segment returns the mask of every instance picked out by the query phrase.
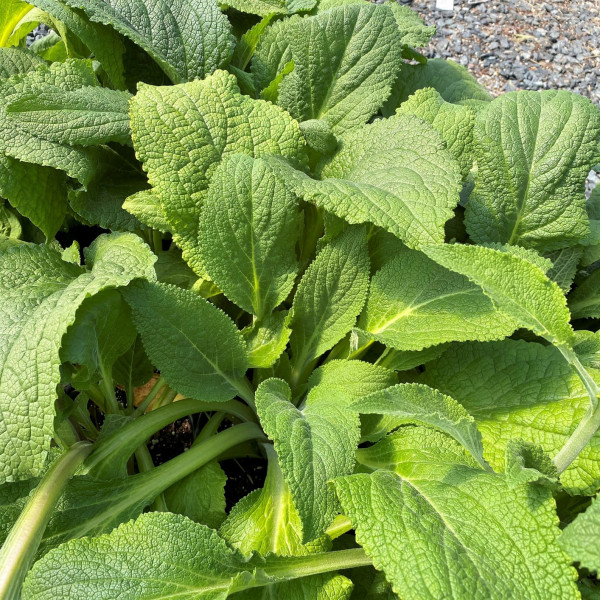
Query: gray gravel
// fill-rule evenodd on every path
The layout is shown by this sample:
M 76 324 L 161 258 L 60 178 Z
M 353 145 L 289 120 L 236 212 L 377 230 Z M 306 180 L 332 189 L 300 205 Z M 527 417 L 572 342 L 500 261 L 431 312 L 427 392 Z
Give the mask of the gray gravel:
M 600 105 L 600 0 L 455 0 L 454 12 L 435 10 L 435 0 L 400 0 L 421 15 L 427 23 L 436 26 L 438 32 L 425 52 L 428 57 L 451 58 L 466 66 L 492 94 L 521 89 L 568 89 L 581 93 Z

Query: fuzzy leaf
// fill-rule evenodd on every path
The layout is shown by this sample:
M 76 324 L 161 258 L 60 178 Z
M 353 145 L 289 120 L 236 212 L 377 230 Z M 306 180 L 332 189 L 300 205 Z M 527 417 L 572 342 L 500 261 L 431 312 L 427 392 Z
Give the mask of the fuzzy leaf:
M 585 180 L 597 157 L 598 138 L 600 134 L 600 110 L 587 99 L 579 95 L 565 91 L 549 91 L 539 92 L 526 91 L 507 94 L 495 100 L 477 115 L 475 130 L 475 157 L 477 164 L 477 182 L 466 208 L 466 225 L 471 238 L 478 243 L 497 242 L 522 245 L 544 251 L 548 251 L 572 245 L 582 240 L 589 232 L 588 220 L 585 208 Z
M 0 80 L 5 79 L 20 74 L 32 71 L 41 66 L 45 66 L 47 62 L 34 53 L 24 48 L 17 47 L 15 48 L 0 48 Z
M 600 549 L 597 542 L 600 538 L 600 501 L 596 497 L 585 512 L 578 515 L 573 522 L 568 525 L 563 531 L 559 539 L 559 543 L 571 558 L 585 568 L 596 573 L 600 572 Z
M 56 386 L 59 382 L 59 348 L 62 337 L 75 319 L 77 309 L 84 299 L 106 288 L 125 285 L 132 279 L 139 277 L 153 277 L 154 256 L 149 249 L 138 237 L 131 234 L 112 234 L 99 237 L 86 251 L 88 272 L 73 264 L 62 261 L 59 253 L 46 246 L 21 245 L 0 255 L 0 311 L 2 315 L 0 335 L 0 449 L 6 458 L 0 471 L 0 481 L 14 481 L 39 474 L 49 450 L 52 432 Z
M 171 387 L 180 393 L 203 401 L 227 401 L 235 396 L 237 387 L 247 368 L 246 348 L 241 335 L 229 317 L 212 304 L 190 291 L 166 284 L 139 281 L 132 284 L 121 292 L 133 310 L 134 320 L 151 361 L 161 372 Z
M 258 15 L 262 17 L 273 14 L 290 15 L 299 12 L 303 12 L 310 11 L 316 4 L 318 0 L 227 0 L 226 5 L 242 12 Z

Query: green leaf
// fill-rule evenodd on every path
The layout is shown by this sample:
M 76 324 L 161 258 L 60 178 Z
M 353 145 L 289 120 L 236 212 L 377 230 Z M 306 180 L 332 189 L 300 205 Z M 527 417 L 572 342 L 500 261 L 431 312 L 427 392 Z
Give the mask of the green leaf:
M 357 326 L 377 340 L 398 350 L 418 350 L 449 341 L 484 340 L 500 339 L 512 333 L 517 326 L 514 321 L 496 309 L 488 296 L 476 285 L 463 276 L 441 267 L 424 254 L 404 247 L 373 276 L 366 305 Z
M 338 7 L 315 16 L 289 21 L 280 31 L 287 41 L 295 68 L 282 82 L 279 88 L 278 104 L 290 112 L 292 116 L 300 121 L 312 119 L 324 119 L 330 124 L 334 133 L 342 133 L 367 122 L 377 111 L 388 96 L 393 82 L 401 66 L 401 47 L 396 22 L 389 7 L 379 7 L 365 4 Z M 257 53 L 258 60 L 264 60 L 265 50 L 262 42 Z
M 288 295 L 293 287 L 298 267 L 295 250 L 300 224 L 300 217 L 297 199 L 265 161 L 242 154 L 235 154 L 224 159 L 213 175 L 199 223 L 200 248 L 203 264 L 209 276 L 230 300 L 260 320 L 271 313 Z
M 143 190 L 127 197 L 122 204 L 123 209 L 128 212 L 143 224 L 148 227 L 166 233 L 171 229 L 166 219 L 160 199 L 156 193 L 151 190 Z
M 419 89 L 405 102 L 397 109 L 396 114 L 401 115 L 413 115 L 431 124 L 435 130 L 439 132 L 446 143 L 449 151 L 459 164 L 462 178 L 465 179 L 471 168 L 473 161 L 473 130 L 475 122 L 474 112 L 470 107 L 453 104 L 444 100 L 440 93 L 431 88 Z
M 272 11 L 263 17 L 259 22 L 249 29 L 241 36 L 236 45 L 233 54 L 230 65 L 242 70 L 246 69 L 264 32 L 271 22 L 275 14 Z
M 24 48 L 16 47 L 18 48 L 0 48 L 0 80 L 8 78 L 20 74 L 32 71 L 41 66 L 45 66 L 46 62 L 36 54 Z
M 277 311 L 267 316 L 264 320 L 256 322 L 244 329 L 242 333 L 247 345 L 247 350 L 250 366 L 253 368 L 267 368 L 274 365 L 286 348 L 291 332 L 289 325 L 290 316 L 288 311 Z
M 477 184 L 468 201 L 465 215 L 467 229 L 472 239 L 478 243 L 497 242 L 522 245 L 544 251 L 548 251 L 572 245 L 582 240 L 590 232 L 585 207 L 585 180 L 596 159 L 598 139 L 600 132 L 600 110 L 584 97 L 565 91 L 549 91 L 537 92 L 525 91 L 506 94 L 495 100 L 477 115 L 475 127 L 475 157 L 477 164 Z
M 62 22 L 68 36 L 64 36 L 67 40 L 75 35 L 79 44 L 85 44 L 96 60 L 100 63 L 116 89 L 126 89 L 124 74 L 123 58 L 125 51 L 125 47 L 119 34 L 111 27 L 90 21 L 81 11 L 69 7 L 61 0 L 33 0 L 33 4 L 52 16 L 54 21 Z
M 547 273 L 548 277 L 557 283 L 563 292 L 567 294 L 571 288 L 576 274 L 579 263 L 583 255 L 584 249 L 579 245 L 552 252 L 546 255 L 548 259 L 552 261 L 553 267 Z
M 419 89 L 430 87 L 435 88 L 447 102 L 469 106 L 475 109 L 485 106 L 492 98 L 482 85 L 472 76 L 466 68 L 451 60 L 437 58 L 428 60 L 423 64 L 404 64 L 384 109 L 384 116 L 391 116 L 400 104 L 404 102 Z
M 523 341 L 506 340 L 484 344 L 468 343 L 453 347 L 437 361 L 428 364 L 421 381 L 456 399 L 474 418 L 483 437 L 485 457 L 494 469 L 504 469 L 506 447 L 510 439 L 518 438 L 541 446 L 552 457 L 559 451 L 585 414 L 589 404 L 589 398 L 579 378 L 562 357 L 556 348 Z M 600 486 L 600 434 L 596 434 L 572 464 L 561 476 L 561 482 L 569 493 L 593 494 Z
M 165 501 L 169 511 L 175 513 L 183 515 L 198 523 L 202 523 L 212 528 L 218 528 L 225 519 L 225 486 L 227 477 L 217 462 L 213 461 L 171 486 L 163 493 Z
M 9 45 L 9 40 L 14 29 L 22 18 L 32 9 L 32 6 L 21 0 L 4 0 L 0 6 L 0 48 Z
M 334 494 L 326 483 L 334 477 L 352 472 L 355 460 L 354 454 L 359 441 L 359 420 L 357 414 L 347 410 L 350 399 L 342 393 L 333 391 L 312 395 L 300 411 L 291 401 L 291 392 L 286 382 L 278 379 L 269 379 L 260 384 L 256 393 L 256 406 L 262 426 L 269 438 L 273 440 L 284 478 L 290 488 L 291 494 L 302 523 L 302 541 L 306 543 L 320 536 L 333 519 L 338 509 Z
M 289 15 L 299 12 L 305 12 L 311 10 L 317 2 L 317 0 L 227 0 L 226 5 L 242 12 L 258 15 L 264 17 L 272 14 Z
M 494 249 L 476 246 L 453 244 L 446 244 L 435 247 L 429 247 L 424 250 L 428 256 L 443 266 L 466 276 L 472 281 L 481 286 L 497 305 L 499 309 L 511 317 L 522 327 L 526 328 L 556 344 L 569 345 L 573 342 L 573 331 L 569 323 L 570 315 L 563 293 L 555 282 L 549 280 L 540 268 L 520 257 Z
M 15 214 L 3 201 L 0 205 L 0 235 L 12 239 L 18 239 L 22 233 L 22 228 L 17 216 Z
M 60 228 L 65 217 L 67 205 L 67 190 L 65 174 L 58 170 L 17 160 L 7 156 L 0 156 L 0 196 L 6 198 L 17 211 L 28 219 L 43 232 L 47 239 L 52 239 Z
M 55 63 L 45 69 L 40 68 L 24 75 L 17 75 L 0 82 L 0 153 L 30 163 L 34 163 L 59 169 L 78 180 L 84 185 L 88 183 L 93 175 L 99 149 L 76 147 L 52 141 L 25 129 L 7 112 L 7 106 L 27 94 L 36 93 L 47 86 L 61 87 L 66 92 L 71 92 L 87 86 L 97 86 L 97 81 L 90 61 L 67 60 L 63 63 Z
M 130 136 L 128 107 L 131 93 L 99 87 L 86 86 L 72 90 L 65 90 L 57 85 L 46 84 L 30 88 L 10 99 L 6 107 L 7 116 L 19 128 L 33 137 L 39 137 L 62 144 L 82 146 L 88 146 L 114 142 L 125 144 L 130 143 Z
M 597 496 L 592 502 L 585 512 L 577 516 L 563 531 L 559 539 L 559 543 L 564 550 L 573 560 L 578 562 L 583 567 L 591 571 L 596 573 L 600 572 L 600 550 L 597 542 L 600 537 L 600 503 Z
M 289 487 L 284 479 L 274 450 L 269 444 L 266 448 L 269 461 L 267 475 L 263 488 L 252 492 L 236 504 L 219 530 L 219 534 L 227 540 L 230 545 L 248 555 L 255 551 L 263 555 L 274 554 L 280 556 L 298 556 L 329 550 L 331 545 L 326 535 L 306 544 L 302 544 L 302 524 L 293 503 Z M 348 598 L 353 584 L 345 577 L 327 574 L 303 578 L 297 581 L 270 585 L 254 592 L 245 592 L 244 598 L 255 600 L 262 599 L 288 598 L 300 600 L 340 600 Z
M 60 353 L 61 361 L 85 367 L 85 373 L 77 373 L 76 380 L 71 382 L 79 389 L 84 389 L 88 385 L 104 378 L 112 386 L 112 368 L 117 359 L 131 347 L 136 337 L 136 331 L 131 320 L 131 311 L 118 292 L 110 289 L 101 292 L 83 302 L 77 313 L 76 320 L 69 328 L 62 340 Z
M 365 302 L 369 281 L 369 260 L 364 228 L 350 228 L 322 249 L 305 273 L 297 288 L 292 307 L 292 316 L 290 324 L 292 331 L 290 343 L 294 364 L 299 376 L 308 364 L 335 345 L 352 327 Z
M 554 489 L 558 487 L 558 471 L 551 458 L 540 445 L 525 441 L 521 439 L 510 439 L 506 446 L 505 472 L 509 485 L 517 486 L 523 483 L 536 483 L 548 486 Z
M 511 488 L 502 476 L 473 467 L 457 456 L 460 446 L 448 437 L 424 428 L 406 428 L 395 436 L 396 457 L 389 455 L 391 472 L 378 470 L 371 474 L 358 474 L 336 479 L 335 486 L 340 500 L 355 529 L 357 540 L 373 560 L 374 567 L 384 571 L 396 594 L 406 600 L 449 598 L 464 598 L 486 600 L 514 598 L 545 598 L 549 592 L 553 597 L 576 598 L 575 573 L 557 542 L 559 532 L 554 502 L 549 491 L 541 487 L 521 486 Z
M 138 335 L 131 346 L 115 363 L 113 367 L 113 375 L 115 382 L 122 385 L 125 390 L 130 390 L 136 386 L 140 386 L 148 382 L 151 378 L 154 372 L 153 367 L 146 355 L 143 346 L 140 336 Z
M 483 447 L 481 435 L 473 418 L 456 400 L 429 387 L 421 384 L 401 384 L 373 393 L 358 400 L 351 405 L 350 409 L 363 414 L 377 414 L 388 415 L 398 418 L 399 422 L 425 424 L 440 430 L 447 434 L 464 446 L 484 469 L 489 468 L 483 456 Z
M 106 288 L 126 285 L 132 278 L 152 276 L 155 257 L 139 238 L 130 234 L 112 234 L 99 237 L 86 251 L 87 273 L 72 263 L 62 262 L 59 253 L 45 246 L 24 245 L 15 247 L 0 255 L 0 310 L 2 327 L 0 333 L 0 449 L 6 457 L 0 472 L 0 481 L 14 481 L 39 474 L 49 450 L 52 433 L 56 387 L 60 380 L 59 367 L 59 348 L 62 337 L 75 319 L 77 309 L 84 299 Z
M 573 318 L 600 318 L 600 270 L 595 270 L 581 282 L 577 286 L 569 295 L 568 304 Z
M 217 69 L 225 66 L 230 60 L 233 50 L 233 40 L 227 18 L 221 12 L 215 0 L 192 0 L 188 2 L 171 4 L 162 0 L 136 0 L 129 2 L 121 0 L 64 0 L 69 7 L 82 9 L 92 22 L 109 25 L 146 51 L 156 62 L 174 83 L 179 83 L 205 77 Z
M 210 179 L 222 158 L 228 154 L 242 153 L 257 157 L 272 154 L 304 160 L 304 142 L 297 123 L 283 110 L 264 101 L 254 100 L 240 93 L 233 75 L 220 71 L 202 80 L 176 86 L 160 87 L 141 85 L 131 104 L 131 124 L 134 146 L 138 157 L 143 163 L 155 192 L 159 197 L 168 223 L 191 266 L 202 275 L 202 265 L 198 250 L 198 221 Z
M 297 171 L 288 173 L 288 177 L 297 194 L 350 223 L 373 223 L 400 238 L 410 247 L 417 248 L 428 244 L 444 242 L 444 223 L 453 216 L 453 210 L 459 201 L 460 173 L 457 164 L 445 148 L 442 138 L 429 124 L 412 116 L 404 116 L 380 121 L 353 130 L 344 137 L 342 148 L 322 170 L 322 180 L 315 180 Z
M 190 291 L 166 284 L 138 281 L 121 291 L 132 309 L 135 323 L 151 361 L 160 371 L 172 388 L 189 397 L 207 401 L 226 401 L 234 397 L 248 365 L 245 346 L 241 335 L 229 317 L 207 301 Z

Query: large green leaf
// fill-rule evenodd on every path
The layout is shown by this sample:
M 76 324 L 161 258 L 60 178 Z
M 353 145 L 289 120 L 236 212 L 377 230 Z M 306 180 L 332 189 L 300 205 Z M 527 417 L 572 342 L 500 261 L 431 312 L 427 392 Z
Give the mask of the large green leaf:
M 483 340 L 501 339 L 512 333 L 517 326 L 513 320 L 495 308 L 494 304 L 478 285 L 470 282 L 467 277 L 451 271 L 439 265 L 422 253 L 404 247 L 372 277 L 367 302 L 357 326 L 383 343 L 399 350 L 417 350 L 450 341 Z
M 297 199 L 264 161 L 241 153 L 225 158 L 213 176 L 200 220 L 199 237 L 203 264 L 209 276 L 228 298 L 245 310 L 260 319 L 266 316 L 287 297 L 293 286 L 297 270 L 295 247 L 300 225 L 300 218 Z
M 0 472 L 0 481 L 11 481 L 39 474 L 50 447 L 60 363 L 59 350 L 61 339 L 75 319 L 77 309 L 84 299 L 106 288 L 126 285 L 130 280 L 140 277 L 154 278 L 153 264 L 156 258 L 138 237 L 131 234 L 112 234 L 99 237 L 86 251 L 87 272 L 76 265 L 62 261 L 59 253 L 45 246 L 21 245 L 0 254 L 0 323 L 0 450 L 5 457 Z
M 354 129 L 344 137 L 342 148 L 322 170 L 320 180 L 315 180 L 297 171 L 288 170 L 287 176 L 299 195 L 350 223 L 373 223 L 398 237 L 412 248 L 444 242 L 444 223 L 453 216 L 453 210 L 458 203 L 461 178 L 458 165 L 447 150 L 439 133 L 429 124 L 413 116 L 402 115 L 392 119 L 381 119 L 363 127 Z
M 352 327 L 365 302 L 369 280 L 369 261 L 365 231 L 361 228 L 350 228 L 324 247 L 306 271 L 299 285 L 293 301 L 291 324 L 292 334 L 290 340 L 293 361 L 299 377 L 309 363 L 334 346 Z
M 227 18 L 221 13 L 216 0 L 177 0 L 171 3 L 164 0 L 65 0 L 66 4 L 74 8 L 82 9 L 93 22 L 109 25 L 145 50 L 157 63 L 175 84 L 205 77 L 217 69 L 226 66 L 233 52 L 233 39 Z
M 4 0 L 0 6 L 0 47 L 4 47 L 13 44 L 9 44 L 9 39 L 15 28 L 19 22 L 32 8 L 32 6 L 21 0 Z
M 45 86 L 62 88 L 66 94 L 85 87 L 98 85 L 92 66 L 91 61 L 68 60 L 63 63 L 55 63 L 45 69 L 41 68 L 23 75 L 16 75 L 0 82 L 0 153 L 28 163 L 34 163 L 62 170 L 85 185 L 93 176 L 97 152 L 94 148 L 82 148 L 50 140 L 23 127 L 7 111 L 8 105 L 19 100 L 25 96 L 39 93 Z
M 358 474 L 336 479 L 335 484 L 341 502 L 355 529 L 357 540 L 371 557 L 376 568 L 384 571 L 395 592 L 405 600 L 420 600 L 444 598 L 468 598 L 474 600 L 504 600 L 511 598 L 545 599 L 550 595 L 557 598 L 577 598 L 574 570 L 557 543 L 559 533 L 554 502 L 548 489 L 529 486 L 510 487 L 503 476 L 484 471 L 471 465 L 455 441 L 442 434 L 423 428 L 405 428 L 390 439 L 381 442 L 380 460 L 383 467 L 394 472 L 379 470 L 371 474 Z
M 131 103 L 131 124 L 134 147 L 162 204 L 166 218 L 179 244 L 184 248 L 184 256 L 202 276 L 202 267 L 197 238 L 198 221 L 210 179 L 222 158 L 228 154 L 242 153 L 257 157 L 267 154 L 273 154 L 302 159 L 304 155 L 304 142 L 297 123 L 283 110 L 267 102 L 254 100 L 240 93 L 234 76 L 221 70 L 203 80 L 175 86 L 157 87 L 142 85 Z
M 544 251 L 570 246 L 582 240 L 590 232 L 585 206 L 585 180 L 597 157 L 597 148 L 600 131 L 600 110 L 589 100 L 579 95 L 565 91 L 549 91 L 537 92 L 525 91 L 503 95 L 478 114 L 475 127 L 475 157 L 477 164 L 477 182 L 466 208 L 466 225 L 471 238 L 478 243 L 497 242 L 522 245 Z
M 573 339 L 573 331 L 569 323 L 570 315 L 564 295 L 556 283 L 550 280 L 539 267 L 512 253 L 479 246 L 454 244 L 446 244 L 435 247 L 426 248 L 425 253 L 435 261 L 447 268 L 467 276 L 472 281 L 481 286 L 486 293 L 491 297 L 501 310 L 514 319 L 521 327 L 525 327 L 554 343 L 565 345 L 571 344 Z
M 354 454 L 359 441 L 359 420 L 357 414 L 346 409 L 351 399 L 340 392 L 326 390 L 311 396 L 300 411 L 291 401 L 291 392 L 287 383 L 279 379 L 268 379 L 260 385 L 256 394 L 256 404 L 261 423 L 269 438 L 273 440 L 284 478 L 289 486 L 293 501 L 302 522 L 302 542 L 308 542 L 322 535 L 333 519 L 338 509 L 333 491 L 327 487 L 327 482 L 334 477 L 352 472 L 355 460 Z
M 226 401 L 234 397 L 247 368 L 246 348 L 241 335 L 227 315 L 195 293 L 172 285 L 140 281 L 132 284 L 121 292 L 133 310 L 134 320 L 149 357 L 174 390 L 193 398 L 208 401 Z
M 440 430 L 452 437 L 467 449 L 483 468 L 488 468 L 483 455 L 482 437 L 473 418 L 456 400 L 422 384 L 410 383 L 397 385 L 368 395 L 354 402 L 349 408 L 363 414 L 378 414 L 394 416 L 402 422 L 425 424 Z
M 392 84 L 401 66 L 401 44 L 396 22 L 390 8 L 363 4 L 338 7 L 315 16 L 297 20 L 290 20 L 278 30 L 290 46 L 285 56 L 294 61 L 294 69 L 280 84 L 277 102 L 298 120 L 323 119 L 330 124 L 334 133 L 339 134 L 365 123 L 381 106 L 389 94 Z M 260 62 L 270 58 L 269 37 L 264 37 L 253 60 Z
M 4 79 L 34 70 L 39 67 L 46 65 L 46 61 L 34 53 L 24 48 L 19 47 L 15 48 L 0 48 L 0 79 Z
M 501 471 L 504 467 L 506 445 L 511 438 L 519 438 L 539 445 L 552 457 L 559 451 L 584 415 L 589 405 L 589 399 L 581 381 L 554 347 L 520 341 L 506 340 L 501 342 L 461 344 L 451 348 L 439 360 L 429 363 L 421 380 L 458 400 L 475 419 L 484 439 L 484 455 L 493 468 Z M 592 493 L 600 487 L 600 434 L 596 434 L 561 477 L 562 484 L 572 493 Z
M 275 14 L 288 15 L 299 12 L 305 12 L 311 10 L 317 2 L 317 0 L 227 0 L 226 5 L 242 12 L 258 15 L 263 17 L 269 15 Z
M 600 572 L 600 546 L 597 544 L 600 539 L 600 503 L 596 497 L 585 512 L 577 516 L 574 521 L 567 526 L 563 531 L 559 539 L 559 543 L 571 558 L 585 568 L 596 573 Z
M 127 92 L 100 87 L 88 86 L 66 91 L 61 86 L 48 83 L 28 87 L 14 98 L 9 99 L 6 108 L 7 117 L 12 121 L 13 125 L 35 138 L 41 138 L 62 144 L 78 146 L 88 146 L 114 142 L 125 144 L 130 143 L 130 136 L 128 106 L 131 95 Z

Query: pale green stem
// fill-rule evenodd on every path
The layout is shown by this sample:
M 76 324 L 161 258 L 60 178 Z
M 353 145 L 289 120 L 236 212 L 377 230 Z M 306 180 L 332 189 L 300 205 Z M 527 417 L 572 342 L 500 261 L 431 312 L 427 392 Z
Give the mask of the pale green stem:
M 598 400 L 600 389 L 587 370 L 582 364 L 574 351 L 569 347 L 558 345 L 557 347 L 565 359 L 574 368 L 581 380 L 588 394 L 590 401 L 590 407 L 581 421 L 553 460 L 559 474 L 567 469 L 589 442 L 600 426 L 600 407 Z
M 92 449 L 92 445 L 87 442 L 78 442 L 54 462 L 39 484 L 8 535 L 0 551 L 0 600 L 19 600 L 23 580 L 36 553 L 52 512 L 69 480 Z
M 148 472 L 155 468 L 150 452 L 146 445 L 147 444 L 141 444 L 135 451 L 135 455 L 137 462 L 138 468 L 140 472 Z M 151 506 L 151 510 L 161 512 L 167 512 L 168 510 L 165 499 L 162 493 L 156 497 Z
M 217 431 L 219 427 L 224 419 L 226 415 L 222 412 L 217 412 L 211 417 L 196 437 L 192 445 L 194 445 L 213 436 Z
M 344 515 L 339 515 L 327 529 L 325 532 L 328 537 L 332 540 L 337 538 L 344 534 L 353 529 L 352 523 L 348 517 Z
M 157 380 L 152 388 L 146 397 L 142 402 L 135 412 L 136 416 L 137 415 L 143 414 L 151 403 L 154 400 L 158 393 L 162 391 L 166 384 L 164 377 L 160 376 Z

